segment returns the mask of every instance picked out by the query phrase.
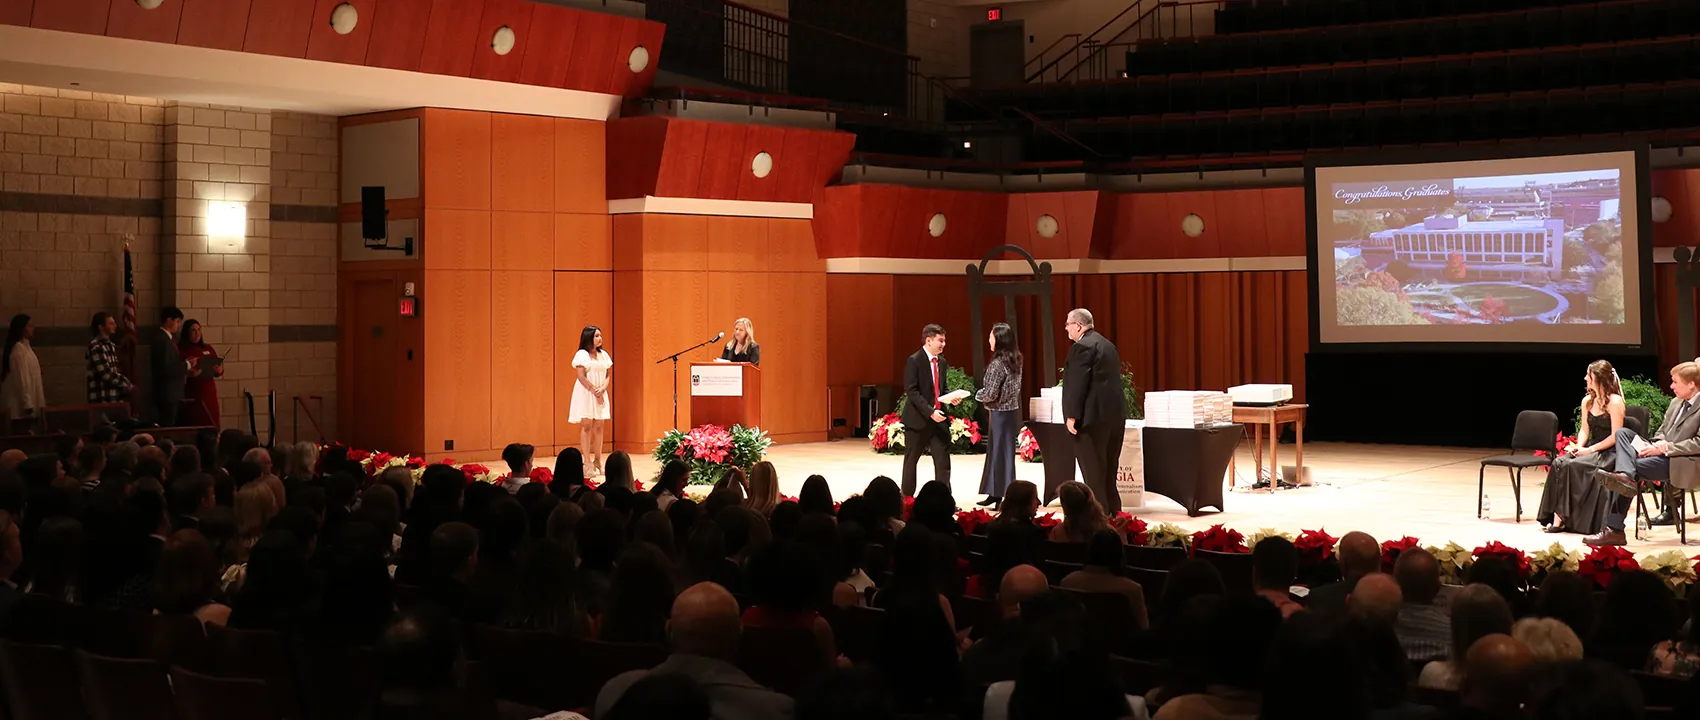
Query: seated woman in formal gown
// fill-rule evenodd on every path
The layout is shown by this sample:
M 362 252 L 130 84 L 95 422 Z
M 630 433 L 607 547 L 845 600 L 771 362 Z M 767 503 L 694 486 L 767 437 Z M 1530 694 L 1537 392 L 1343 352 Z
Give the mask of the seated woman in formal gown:
M 1615 456 L 1616 432 L 1623 427 L 1626 407 L 1618 377 L 1610 363 L 1600 360 L 1590 364 L 1585 377 L 1587 392 L 1581 403 L 1582 422 L 1576 440 L 1561 450 L 1553 463 L 1542 495 L 1537 518 L 1548 533 L 1569 532 L 1592 534 L 1600 531 L 1611 495 L 1594 480 L 1595 470 L 1613 470 Z

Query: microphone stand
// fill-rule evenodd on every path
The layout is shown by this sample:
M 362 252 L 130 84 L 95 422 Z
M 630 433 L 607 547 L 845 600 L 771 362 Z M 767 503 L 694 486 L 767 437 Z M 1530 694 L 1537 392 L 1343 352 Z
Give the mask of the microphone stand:
M 723 337 L 725 333 L 721 333 L 716 336 L 684 350 L 658 360 L 655 364 L 672 361 L 673 389 L 673 423 L 674 429 L 678 428 L 677 416 L 678 400 L 678 388 L 677 365 L 679 357 L 690 352 L 718 341 Z

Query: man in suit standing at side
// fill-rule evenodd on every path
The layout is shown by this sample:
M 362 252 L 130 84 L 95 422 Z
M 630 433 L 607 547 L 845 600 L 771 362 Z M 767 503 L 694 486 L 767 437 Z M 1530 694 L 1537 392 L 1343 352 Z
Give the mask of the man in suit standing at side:
M 184 313 L 176 307 L 168 306 L 160 311 L 160 325 L 151 338 L 149 353 L 152 384 L 151 393 L 155 404 L 156 422 L 162 427 L 172 427 L 176 424 L 184 398 L 188 367 L 179 350 L 176 337 L 184 321 Z
M 1583 540 L 1591 546 L 1626 545 L 1625 523 L 1632 500 L 1638 491 L 1638 479 L 1663 481 L 1664 513 L 1651 521 L 1653 525 L 1674 525 L 1674 513 L 1683 501 L 1681 495 L 1682 489 L 1700 487 L 1700 364 L 1685 362 L 1672 367 L 1670 388 L 1675 394 L 1652 441 L 1638 450 L 1633 446 L 1640 439 L 1631 428 L 1622 428 L 1615 434 L 1616 472 L 1597 470 L 1594 477 L 1613 493 L 1603 530 Z
M 942 356 L 946 343 L 945 330 L 937 324 L 927 324 L 923 330 L 923 347 L 907 359 L 904 376 L 904 386 L 907 402 L 903 415 L 905 453 L 901 487 L 904 496 L 914 496 L 917 485 L 917 465 L 922 454 L 929 453 L 933 456 L 934 479 L 949 483 L 951 470 L 949 420 L 942 409 L 944 403 L 940 398 L 944 394 L 949 365 Z M 959 398 L 949 404 L 960 403 Z
M 1127 415 L 1121 376 L 1121 361 L 1115 345 L 1095 331 L 1093 315 L 1087 309 L 1074 309 L 1068 313 L 1064 328 L 1074 343 L 1066 359 L 1063 383 L 1063 409 L 1068 430 L 1075 435 L 1075 452 L 1084 480 L 1106 512 L 1112 516 L 1122 508 L 1116 481 L 1125 432 Z

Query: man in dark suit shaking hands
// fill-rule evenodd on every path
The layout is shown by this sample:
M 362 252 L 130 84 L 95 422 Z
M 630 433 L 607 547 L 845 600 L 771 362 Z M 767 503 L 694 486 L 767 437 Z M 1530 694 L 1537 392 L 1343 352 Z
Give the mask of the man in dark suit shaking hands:
M 1095 331 L 1092 313 L 1085 309 L 1074 309 L 1068 313 L 1065 324 L 1067 335 L 1074 343 L 1066 359 L 1063 382 L 1063 407 L 1067 428 L 1076 438 L 1076 455 L 1084 480 L 1106 512 L 1113 516 L 1122 509 L 1116 481 L 1127 417 L 1121 374 L 1121 361 L 1115 345 Z
M 905 455 L 902 479 L 902 491 L 905 496 L 914 496 L 917 484 L 917 465 L 923 452 L 933 455 L 934 479 L 949 483 L 951 468 L 949 441 L 949 421 L 942 408 L 945 403 L 958 404 L 961 398 L 942 402 L 949 365 L 941 355 L 947 343 L 944 328 L 929 323 L 923 330 L 923 348 L 907 359 L 904 376 L 904 388 L 907 395 L 907 403 L 903 413 Z

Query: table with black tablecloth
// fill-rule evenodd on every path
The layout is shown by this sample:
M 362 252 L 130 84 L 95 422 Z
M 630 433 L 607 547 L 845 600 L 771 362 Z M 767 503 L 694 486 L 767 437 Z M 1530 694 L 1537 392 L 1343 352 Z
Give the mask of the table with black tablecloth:
M 1235 424 L 1206 428 L 1130 428 L 1128 432 L 1142 432 L 1146 491 L 1170 498 L 1185 508 L 1189 516 L 1199 516 L 1201 508 L 1210 507 L 1223 510 L 1224 477 L 1244 431 L 1243 426 Z M 1045 473 L 1044 502 L 1049 503 L 1056 497 L 1058 487 L 1076 478 L 1076 462 L 1074 438 L 1064 424 L 1030 421 L 1025 424 L 1039 444 Z

